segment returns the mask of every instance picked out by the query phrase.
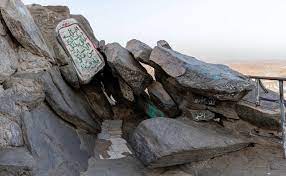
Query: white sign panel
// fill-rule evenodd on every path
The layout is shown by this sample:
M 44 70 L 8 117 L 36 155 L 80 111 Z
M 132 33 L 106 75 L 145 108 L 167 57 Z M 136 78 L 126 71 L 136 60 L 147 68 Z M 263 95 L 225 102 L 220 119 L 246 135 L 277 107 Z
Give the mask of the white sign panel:
M 56 29 L 58 38 L 61 44 L 71 58 L 78 75 L 82 83 L 88 83 L 96 73 L 97 73 L 105 66 L 104 60 L 100 53 L 97 51 L 96 47 L 88 37 L 82 29 L 79 24 L 76 20 L 71 18 L 63 21 L 59 23 Z

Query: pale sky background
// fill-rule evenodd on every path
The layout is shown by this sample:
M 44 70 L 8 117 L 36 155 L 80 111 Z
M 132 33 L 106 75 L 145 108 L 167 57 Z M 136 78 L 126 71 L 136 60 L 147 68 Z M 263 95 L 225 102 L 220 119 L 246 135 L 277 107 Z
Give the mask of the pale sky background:
M 68 5 L 73 14 L 81 14 L 88 18 L 98 39 L 103 39 L 107 42 L 118 42 L 124 46 L 129 39 L 136 38 L 152 46 L 155 46 L 157 40 L 164 39 L 168 41 L 174 49 L 189 55 L 195 56 L 203 60 L 213 62 L 222 62 L 226 60 L 234 62 L 242 60 L 248 61 L 257 60 L 286 60 L 286 0 L 23 0 L 25 4 L 35 3 L 45 5 Z

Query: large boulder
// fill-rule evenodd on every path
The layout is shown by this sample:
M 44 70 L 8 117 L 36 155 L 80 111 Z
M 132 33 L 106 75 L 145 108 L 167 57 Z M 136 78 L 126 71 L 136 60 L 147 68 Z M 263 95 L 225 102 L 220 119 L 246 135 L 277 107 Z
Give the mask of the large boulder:
M 266 94 L 260 85 L 259 88 L 260 95 L 262 99 L 259 106 L 256 105 L 256 90 L 251 91 L 251 92 L 244 97 L 236 106 L 236 111 L 240 118 L 258 127 L 271 130 L 275 130 L 279 131 L 280 129 L 280 104 L 276 101 L 280 99 L 279 94 L 270 90 L 266 90 L 269 92 L 267 93 Z M 270 100 L 271 101 L 266 101 L 266 100 Z
M 55 29 L 58 23 L 63 20 L 69 18 L 70 14 L 69 8 L 65 6 L 59 6 L 47 7 L 35 4 L 27 6 L 35 22 L 41 31 L 46 42 L 50 50 L 52 55 L 57 61 L 60 65 L 64 65 L 68 63 L 67 60 L 67 56 L 65 52 L 61 46 L 59 44 L 56 38 L 56 36 Z
M 48 103 L 57 114 L 65 120 L 71 123 L 77 127 L 82 129 L 87 130 L 93 133 L 97 133 L 100 129 L 100 126 L 98 120 L 94 114 L 88 103 L 81 92 L 73 89 L 67 85 L 61 76 L 60 72 L 59 72 L 58 68 L 54 67 L 46 72 L 42 74 L 38 79 L 43 83 L 46 96 L 46 100 Z
M 79 172 L 87 169 L 89 156 L 87 151 L 81 147 L 81 141 L 77 133 L 73 127 L 59 118 L 46 104 L 41 104 L 30 112 L 25 112 L 23 119 L 23 130 L 25 135 L 26 143 L 36 162 L 35 168 L 33 170 L 34 175 L 48 176 L 53 175 L 76 176 L 80 176 Z
M 133 56 L 129 53 L 127 49 L 124 48 L 117 43 L 113 43 L 106 45 L 105 54 L 106 55 L 108 64 L 111 68 L 113 73 L 124 80 L 127 84 L 131 87 L 135 94 L 141 94 L 152 81 L 152 78 L 143 67 L 140 63 L 135 60 Z
M 175 165 L 208 159 L 245 148 L 250 143 L 232 134 L 228 131 L 216 125 L 213 125 L 209 123 L 199 123 L 192 121 L 182 120 L 184 121 L 166 118 L 153 118 L 141 122 L 134 132 L 131 138 L 131 144 L 137 156 L 146 166 L 154 168 L 155 167 L 162 167 Z
M 12 34 L 19 43 L 25 48 L 37 55 L 44 56 L 48 57 L 53 63 L 53 60 L 48 47 L 47 46 L 39 28 L 38 27 L 35 23 L 29 11 L 26 7 L 21 0 L 8 0 L 5 5 L 1 8 L 1 12 L 4 20 L 7 26 Z
M 128 41 L 126 47 L 127 50 L 133 55 L 136 60 L 142 62 L 146 64 L 152 65 L 152 63 L 149 59 L 152 51 L 152 48 L 146 44 L 138 40 L 134 39 Z
M 166 48 L 156 46 L 153 50 L 150 57 L 150 60 L 156 63 L 169 77 L 173 78 L 175 82 L 175 86 L 200 95 L 211 97 L 224 101 L 238 101 L 250 91 L 251 91 L 253 86 L 248 78 L 224 65 L 212 64 L 206 63 L 197 59 Z

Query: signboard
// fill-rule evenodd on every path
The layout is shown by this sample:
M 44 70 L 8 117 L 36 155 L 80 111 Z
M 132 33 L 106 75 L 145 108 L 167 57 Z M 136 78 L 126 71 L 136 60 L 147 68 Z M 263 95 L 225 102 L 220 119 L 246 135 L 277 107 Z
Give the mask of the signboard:
M 104 60 L 100 53 L 97 50 L 95 44 L 91 41 L 75 19 L 71 18 L 66 20 L 61 21 L 56 27 L 57 37 L 62 46 L 70 57 L 79 77 L 80 81 L 84 84 L 88 83 L 96 73 L 97 73 L 105 66 Z

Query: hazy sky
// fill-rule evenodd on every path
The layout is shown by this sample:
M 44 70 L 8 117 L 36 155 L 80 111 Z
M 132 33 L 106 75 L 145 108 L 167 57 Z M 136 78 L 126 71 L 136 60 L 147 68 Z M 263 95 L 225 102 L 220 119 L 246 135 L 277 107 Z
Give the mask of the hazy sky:
M 106 42 L 118 42 L 125 46 L 126 42 L 132 38 L 136 38 L 154 47 L 156 40 L 165 39 L 177 50 L 193 56 L 209 61 L 217 62 L 225 60 L 233 61 L 242 59 L 247 60 L 260 60 L 264 59 L 273 60 L 286 60 L 286 1 L 284 0 L 23 0 L 25 4 L 35 3 L 46 5 L 68 5 L 74 14 L 83 14 L 90 22 L 97 38 L 106 40 Z

